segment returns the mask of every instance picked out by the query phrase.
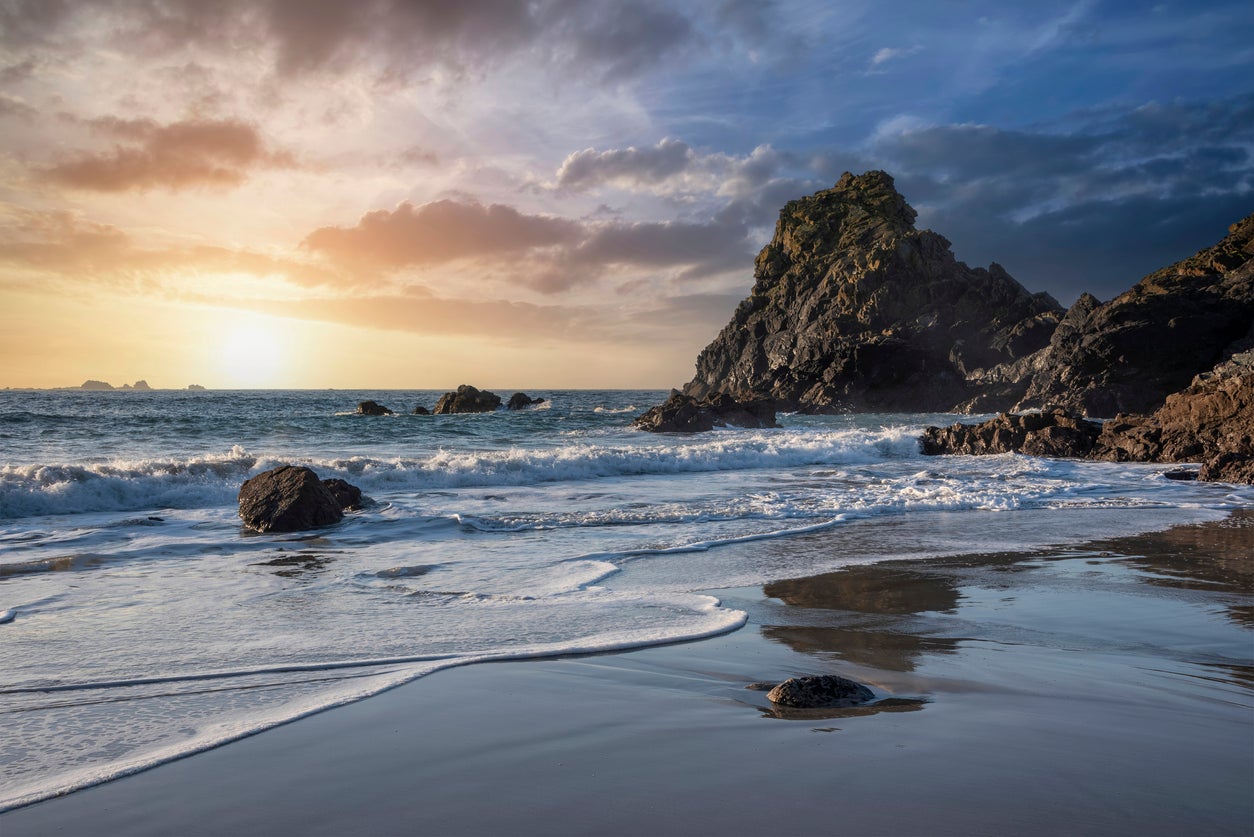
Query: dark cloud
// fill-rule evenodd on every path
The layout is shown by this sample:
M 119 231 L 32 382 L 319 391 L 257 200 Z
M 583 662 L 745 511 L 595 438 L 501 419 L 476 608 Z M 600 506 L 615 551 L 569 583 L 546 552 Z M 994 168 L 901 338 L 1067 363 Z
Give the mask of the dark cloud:
M 108 192 L 162 188 L 175 190 L 201 186 L 230 186 L 239 184 L 256 169 L 293 166 L 290 154 L 268 150 L 255 126 L 236 121 L 209 121 L 191 120 L 162 125 L 150 120 L 128 120 L 109 117 L 91 121 L 90 125 L 98 132 L 128 142 L 103 153 L 85 154 L 45 168 L 42 173 L 49 181 L 72 188 Z
M 694 162 L 695 156 L 688 144 L 666 137 L 653 147 L 639 148 L 613 149 L 599 152 L 591 148 L 568 155 L 557 172 L 558 185 L 565 188 L 592 188 L 608 182 L 620 181 L 632 186 L 657 184 L 685 171 Z

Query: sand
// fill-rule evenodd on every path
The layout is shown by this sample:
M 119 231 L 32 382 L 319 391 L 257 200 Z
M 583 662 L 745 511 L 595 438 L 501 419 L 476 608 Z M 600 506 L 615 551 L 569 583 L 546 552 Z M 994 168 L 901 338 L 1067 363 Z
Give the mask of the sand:
M 0 815 L 3 837 L 44 834 L 887 834 L 1254 834 L 1254 515 L 1242 514 L 1225 521 L 1043 553 L 885 562 L 761 587 L 715 591 L 726 604 L 748 611 L 750 624 L 735 633 L 699 642 L 600 656 L 480 665 L 441 672 L 387 693 L 118 781 Z M 838 673 L 870 684 L 880 696 L 913 699 L 914 705 L 804 717 L 779 717 L 750 683 L 813 673 Z M 819 538 L 787 548 L 832 548 Z

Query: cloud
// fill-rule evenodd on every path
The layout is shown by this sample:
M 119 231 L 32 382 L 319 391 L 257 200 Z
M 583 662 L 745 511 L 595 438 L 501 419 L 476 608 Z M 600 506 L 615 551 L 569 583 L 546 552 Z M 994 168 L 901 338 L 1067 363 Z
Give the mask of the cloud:
M 109 46 L 152 57 L 182 54 L 189 49 L 247 51 L 266 54 L 278 75 L 286 78 L 328 71 L 338 73 L 346 66 L 371 67 L 380 79 L 403 78 L 440 67 L 455 76 L 477 75 L 512 56 L 524 55 L 532 61 L 592 71 L 604 79 L 617 80 L 658 66 L 665 57 L 698 38 L 691 19 L 666 3 L 638 0 L 609 3 L 587 3 L 568 0 L 478 0 L 466 3 L 401 0 L 223 0 L 209 4 L 200 0 L 155 0 L 146 3 L 100 2 L 69 3 L 64 0 L 16 0 L 0 7 L 0 40 L 14 47 L 68 48 L 84 33 L 97 40 L 103 35 Z
M 696 155 L 685 142 L 665 137 L 654 147 L 641 149 L 633 147 L 598 152 L 591 148 L 572 153 L 566 157 L 556 173 L 559 187 L 581 189 L 593 188 L 606 183 L 619 183 L 628 188 L 656 185 L 686 171 L 696 161 Z
M 255 127 L 243 122 L 228 120 L 190 120 L 161 125 L 151 120 L 127 120 L 109 117 L 88 122 L 97 132 L 123 139 L 127 145 L 117 145 L 110 151 L 81 155 L 43 169 L 41 174 L 49 181 L 67 187 L 92 191 L 115 192 L 161 188 L 176 190 L 200 186 L 220 187 L 238 185 L 257 169 L 294 166 L 291 154 L 269 150 Z
M 526 215 L 511 207 L 497 204 L 486 206 L 473 202 L 443 200 L 416 207 L 407 201 L 392 211 L 380 210 L 366 214 L 354 228 L 324 227 L 308 234 L 303 245 L 339 264 L 385 268 L 439 263 L 458 259 L 512 256 L 532 250 L 575 241 L 583 234 L 579 222 L 548 216 Z
M 915 54 L 922 49 L 918 46 L 914 46 L 909 48 L 899 48 L 887 47 L 877 50 L 872 57 L 870 61 L 870 68 L 875 69 L 888 62 Z

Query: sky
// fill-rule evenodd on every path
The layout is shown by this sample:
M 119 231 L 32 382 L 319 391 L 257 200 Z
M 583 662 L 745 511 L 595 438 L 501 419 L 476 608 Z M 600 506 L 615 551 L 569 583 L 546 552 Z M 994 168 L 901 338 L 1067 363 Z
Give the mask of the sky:
M 1084 290 L 1109 300 L 1147 273 L 1220 240 L 1230 224 L 1254 211 L 1254 4 L 1239 2 L 725 2 L 430 0 L 0 0 L 0 387 L 76 386 L 88 378 L 173 388 L 450 388 L 462 383 L 503 389 L 676 387 L 691 378 L 696 355 L 718 332 L 753 284 L 753 262 L 786 201 L 829 187 L 846 171 L 887 170 L 920 217 L 974 267 L 1000 263 L 1025 286 L 1069 304 Z

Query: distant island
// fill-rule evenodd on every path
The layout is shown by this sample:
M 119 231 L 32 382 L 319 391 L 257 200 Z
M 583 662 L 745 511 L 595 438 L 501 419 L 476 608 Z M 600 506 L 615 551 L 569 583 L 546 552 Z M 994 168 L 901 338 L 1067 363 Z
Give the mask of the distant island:
M 92 379 L 88 379 L 77 389 L 92 391 L 109 391 L 116 390 L 143 391 L 151 391 L 152 387 L 143 379 L 138 380 L 133 384 L 124 384 L 119 387 L 115 387 L 108 383 L 103 381 Z

